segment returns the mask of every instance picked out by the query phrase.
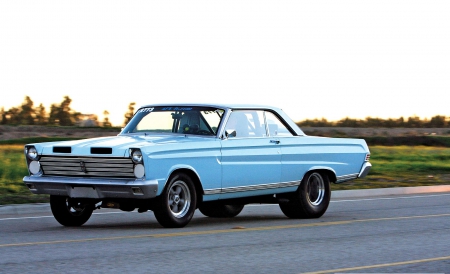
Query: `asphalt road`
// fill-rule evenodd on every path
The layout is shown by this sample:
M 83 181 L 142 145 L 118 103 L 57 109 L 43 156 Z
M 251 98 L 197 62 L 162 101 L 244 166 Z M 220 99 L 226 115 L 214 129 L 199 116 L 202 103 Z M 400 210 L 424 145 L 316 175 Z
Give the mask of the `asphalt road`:
M 240 215 L 231 219 L 216 219 L 208 218 L 197 212 L 189 225 L 182 229 L 164 229 L 156 221 L 152 213 L 126 213 L 110 210 L 98 210 L 84 226 L 77 228 L 68 228 L 61 226 L 48 214 L 14 214 L 0 216 L 0 273 L 123 273 L 127 272 L 142 273 L 450 273 L 450 193 L 420 194 L 385 197 L 349 199 L 334 199 L 325 215 L 321 219 L 303 220 L 292 220 L 285 217 L 276 205 L 248 205 Z

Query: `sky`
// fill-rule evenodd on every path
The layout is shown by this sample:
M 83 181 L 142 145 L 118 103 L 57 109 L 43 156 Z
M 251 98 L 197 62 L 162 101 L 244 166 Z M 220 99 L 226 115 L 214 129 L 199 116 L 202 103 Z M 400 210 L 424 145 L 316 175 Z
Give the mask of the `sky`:
M 71 108 L 79 112 L 97 114 L 101 120 L 106 109 L 113 125 L 122 126 L 129 102 L 135 102 L 137 106 L 158 103 L 245 103 L 271 105 L 282 108 L 294 121 L 318 118 L 337 120 L 347 117 L 356 118 L 374 117 L 385 118 L 409 117 L 415 115 L 424 118 L 440 115 L 450 116 L 450 1 L 379 0 L 331 1 L 232 1 L 169 1 L 60 1 L 25 1 L 0 1 L 0 106 L 6 109 L 21 105 L 26 95 L 30 96 L 36 106 L 42 103 L 48 108 L 53 103 L 61 103 L 66 94 L 72 99 Z

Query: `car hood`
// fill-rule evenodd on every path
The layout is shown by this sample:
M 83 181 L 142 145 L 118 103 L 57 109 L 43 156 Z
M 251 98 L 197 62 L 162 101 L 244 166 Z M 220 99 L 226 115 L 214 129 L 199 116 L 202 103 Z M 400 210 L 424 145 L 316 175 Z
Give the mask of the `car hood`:
M 55 154 L 67 156 L 107 156 L 128 157 L 130 148 L 139 148 L 148 150 L 153 147 L 157 150 L 162 150 L 161 146 L 164 145 L 164 147 L 187 142 L 198 142 L 213 141 L 217 138 L 186 135 L 145 135 L 122 135 L 110 137 L 104 137 L 88 139 L 70 141 L 39 143 L 33 144 L 36 148 L 39 154 L 48 155 Z

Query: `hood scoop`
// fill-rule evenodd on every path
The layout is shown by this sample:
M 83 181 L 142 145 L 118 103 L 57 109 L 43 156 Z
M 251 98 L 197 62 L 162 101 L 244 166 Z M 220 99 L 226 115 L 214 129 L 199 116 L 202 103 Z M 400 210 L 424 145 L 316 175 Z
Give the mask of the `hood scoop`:
M 112 148 L 96 147 L 91 147 L 91 154 L 112 154 Z
M 71 147 L 53 147 L 53 153 L 71 153 Z

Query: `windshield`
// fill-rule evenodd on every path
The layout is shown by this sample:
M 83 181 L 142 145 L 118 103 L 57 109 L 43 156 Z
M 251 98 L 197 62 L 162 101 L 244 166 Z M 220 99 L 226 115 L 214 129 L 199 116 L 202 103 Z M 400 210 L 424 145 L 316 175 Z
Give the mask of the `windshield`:
M 200 135 L 206 135 L 215 136 L 224 113 L 225 110 L 207 107 L 146 107 L 138 110 L 127 126 L 124 128 L 123 133 L 137 133 L 141 132 L 150 133 L 174 133 Z

